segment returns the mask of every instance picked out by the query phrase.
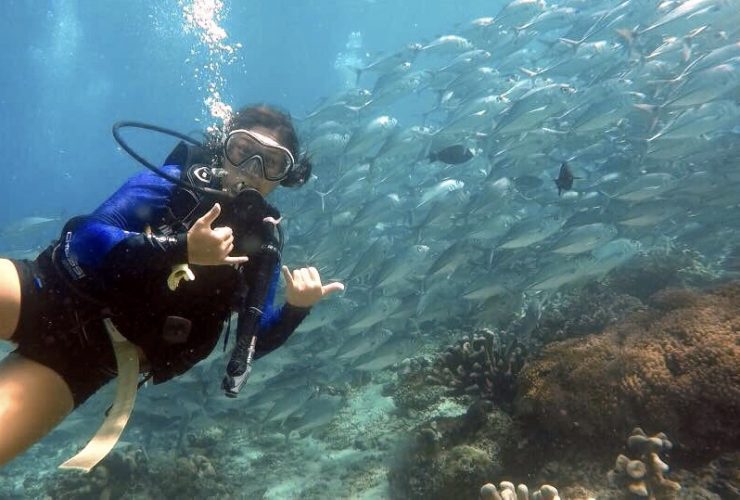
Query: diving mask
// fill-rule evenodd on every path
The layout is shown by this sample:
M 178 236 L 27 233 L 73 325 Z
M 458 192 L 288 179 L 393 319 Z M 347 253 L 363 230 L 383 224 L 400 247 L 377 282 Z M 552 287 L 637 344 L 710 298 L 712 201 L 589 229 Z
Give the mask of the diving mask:
M 271 181 L 281 181 L 287 178 L 296 163 L 293 154 L 286 148 L 270 137 L 252 130 L 238 129 L 230 132 L 224 142 L 224 154 L 230 163 L 243 170 L 249 172 L 259 171 L 264 179 Z

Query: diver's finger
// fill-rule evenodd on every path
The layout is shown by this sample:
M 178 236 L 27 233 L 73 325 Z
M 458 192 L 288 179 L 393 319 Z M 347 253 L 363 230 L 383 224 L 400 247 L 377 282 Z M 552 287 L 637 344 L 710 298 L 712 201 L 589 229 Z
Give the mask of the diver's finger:
M 295 269 L 293 272 L 293 278 L 294 284 L 297 282 L 302 282 L 303 280 L 302 273 L 301 275 L 300 269 Z
M 225 241 L 228 237 L 233 236 L 233 231 L 230 227 L 226 226 L 219 226 L 211 229 L 211 231 L 215 237 L 220 238 Z
M 231 227 L 227 226 L 218 226 L 220 227 L 213 228 L 212 231 L 217 234 L 219 235 L 219 237 L 225 238 L 232 237 L 233 235 L 233 231 Z
M 217 219 L 221 212 L 221 208 L 219 203 L 215 203 L 213 207 L 200 218 L 196 222 L 196 224 L 201 224 L 210 227 L 211 224 Z
M 319 283 L 321 282 L 320 274 L 319 274 L 318 270 L 314 267 L 309 267 L 308 270 L 309 275 L 312 279 L 313 280 Z
M 222 250 L 223 250 L 227 249 L 230 245 L 233 249 L 233 239 L 232 237 L 231 241 L 227 240 L 221 241 L 218 245 L 218 247 Z
M 283 265 L 281 269 L 285 282 L 292 287 L 294 284 L 293 277 L 292 277 L 289 269 L 287 266 Z
M 308 284 L 313 283 L 309 270 L 306 268 L 301 268 L 300 270 L 304 283 Z
M 228 256 L 224 258 L 224 263 L 229 264 L 240 264 L 245 263 L 250 259 L 246 256 L 236 256 L 234 257 Z
M 333 282 L 326 285 L 322 286 L 322 297 L 332 293 L 345 290 L 344 284 L 340 282 Z

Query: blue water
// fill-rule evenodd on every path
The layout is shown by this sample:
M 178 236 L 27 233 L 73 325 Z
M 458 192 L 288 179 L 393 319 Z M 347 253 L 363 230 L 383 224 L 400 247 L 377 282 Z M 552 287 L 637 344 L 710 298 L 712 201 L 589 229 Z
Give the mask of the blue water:
M 0 132 L 4 161 L 0 197 L 3 201 L 0 226 L 25 216 L 86 213 L 138 166 L 118 151 L 109 131 L 114 121 L 125 119 L 148 121 L 187 132 L 202 129 L 207 119 L 203 102 L 209 93 L 195 77 L 193 71 L 208 59 L 195 35 L 184 33 L 182 7 L 178 1 L 104 1 L 82 0 L 28 1 L 12 0 L 3 2 L 0 23 Z M 412 40 L 427 39 L 445 32 L 454 25 L 491 12 L 491 1 L 466 2 L 436 1 L 433 10 L 422 0 L 403 2 L 401 6 L 389 1 L 320 1 L 305 2 L 279 1 L 226 2 L 222 26 L 228 31 L 228 43 L 242 43 L 235 63 L 222 66 L 224 100 L 236 107 L 253 102 L 274 102 L 299 117 L 315 107 L 318 102 L 338 90 L 339 78 L 333 64 L 338 53 L 343 50 L 350 32 L 361 31 L 366 49 L 372 53 L 394 50 Z M 190 60 L 192 50 L 200 51 L 201 56 Z
M 737 192 L 731 189 L 740 182 L 732 163 L 737 164 L 737 146 L 732 141 L 738 130 L 724 122 L 715 128 L 700 121 L 698 130 L 712 133 L 689 140 L 687 135 L 679 135 L 677 139 L 655 140 L 651 151 L 646 152 L 650 136 L 662 128 L 692 105 L 671 107 L 668 99 L 675 90 L 669 82 L 682 80 L 681 71 L 713 49 L 731 44 L 726 32 L 715 33 L 712 27 L 692 33 L 694 54 L 683 61 L 675 51 L 649 62 L 648 54 L 657 47 L 665 34 L 687 34 L 688 30 L 681 20 L 664 30 L 648 31 L 634 47 L 628 43 L 629 31 L 620 24 L 621 15 L 611 14 L 602 18 L 586 0 L 569 0 L 568 5 L 590 7 L 575 11 L 574 17 L 585 16 L 601 29 L 578 55 L 564 44 L 556 43 L 557 37 L 570 33 L 567 25 L 562 31 L 545 29 L 543 35 L 555 32 L 553 41 L 544 38 L 534 45 L 547 58 L 538 60 L 530 54 L 503 72 L 497 82 L 509 85 L 486 93 L 508 93 L 516 88 L 512 73 L 523 79 L 521 68 L 542 71 L 558 57 L 569 63 L 585 61 L 592 54 L 595 67 L 604 74 L 591 75 L 587 64 L 575 68 L 570 76 L 567 63 L 564 68 L 552 65 L 554 82 L 572 84 L 577 91 L 571 102 L 590 103 L 602 93 L 590 93 L 602 77 L 617 85 L 613 94 L 605 91 L 604 96 L 622 95 L 618 89 L 629 90 L 622 110 L 617 102 L 610 111 L 625 111 L 612 122 L 605 120 L 606 125 L 568 136 L 549 127 L 554 123 L 565 130 L 581 117 L 581 108 L 575 115 L 552 116 L 532 127 L 548 133 L 540 135 L 507 131 L 485 138 L 482 133 L 470 139 L 490 154 L 470 163 L 476 167 L 430 165 L 425 154 L 421 155 L 411 175 L 398 175 L 405 165 L 393 157 L 374 166 L 377 185 L 355 183 L 351 188 L 343 185 L 326 198 L 327 210 L 320 203 L 315 191 L 333 191 L 336 179 L 343 173 L 345 155 L 315 166 L 316 181 L 299 192 L 283 190 L 275 195 L 276 203 L 286 215 L 288 227 L 301 217 L 306 217 L 289 236 L 285 262 L 292 266 L 314 264 L 331 280 L 349 278 L 367 248 L 374 248 L 384 231 L 394 239 L 387 258 L 377 260 L 378 267 L 405 251 L 422 242 L 435 258 L 452 248 L 461 259 L 453 260 L 448 268 L 459 271 L 443 278 L 443 273 L 431 272 L 427 281 L 407 279 L 396 285 L 404 302 L 399 311 L 385 318 L 396 330 L 394 339 L 422 330 L 415 321 L 419 315 L 429 324 L 435 323 L 448 309 L 454 322 L 475 311 L 475 321 L 487 322 L 490 316 L 476 314 L 489 307 L 492 316 L 512 316 L 521 309 L 523 315 L 517 320 L 506 319 L 515 327 L 497 326 L 501 330 L 529 336 L 540 316 L 540 304 L 546 313 L 555 310 L 561 297 L 555 287 L 529 287 L 549 282 L 551 275 L 540 271 L 554 269 L 553 278 L 562 278 L 559 266 L 569 264 L 564 269 L 579 271 L 579 266 L 593 262 L 576 256 L 585 252 L 553 254 L 558 247 L 547 241 L 558 240 L 565 230 L 560 222 L 571 221 L 568 230 L 604 222 L 619 224 L 619 237 L 640 242 L 661 259 L 667 260 L 675 242 L 675 255 L 682 255 L 696 266 L 683 265 L 679 270 L 684 276 L 710 274 L 709 270 L 698 264 L 698 254 L 683 253 L 694 243 L 698 249 L 728 254 L 726 266 L 737 274 L 740 270 L 738 243 Z M 3 158 L 0 187 L 0 257 L 10 251 L 37 250 L 58 234 L 60 224 L 73 215 L 89 213 L 128 177 L 142 168 L 118 147 L 111 135 L 111 127 L 117 120 L 136 120 L 171 128 L 186 133 L 195 133 L 220 122 L 211 113 L 205 99 L 214 96 L 213 84 L 223 102 L 237 108 L 251 103 L 266 102 L 283 108 L 299 119 L 316 110 L 322 102 L 340 93 L 353 74 L 337 64 L 344 58 L 359 57 L 369 62 L 384 54 L 399 52 L 406 44 L 429 42 L 442 35 L 462 32 L 471 20 L 496 14 L 509 0 L 246 0 L 226 2 L 218 25 L 229 35 L 222 43 L 237 48 L 232 56 L 209 46 L 199 38 L 199 33 L 185 30 L 184 8 L 197 0 L 6 0 L 0 4 L 0 134 Z M 272 390 L 258 390 L 228 408 L 215 409 L 228 416 L 242 441 L 231 443 L 231 433 L 224 441 L 240 451 L 223 459 L 234 483 L 252 481 L 250 493 L 261 488 L 270 492 L 265 498 L 372 498 L 388 498 L 385 470 L 376 464 L 384 460 L 390 465 L 391 450 L 400 434 L 414 435 L 411 424 L 401 423 L 404 411 L 386 392 L 391 370 L 385 365 L 370 374 L 332 354 L 334 348 L 373 354 L 379 352 L 393 361 L 387 347 L 418 349 L 416 342 L 382 343 L 378 350 L 365 338 L 359 347 L 343 342 L 363 336 L 365 328 L 347 328 L 346 315 L 366 312 L 388 297 L 382 291 L 369 293 L 362 273 L 358 273 L 341 299 L 324 303 L 336 307 L 338 320 L 325 323 L 336 327 L 310 330 L 311 337 L 297 336 L 290 339 L 294 342 L 260 363 L 250 383 L 259 388 L 266 378 L 275 374 L 285 375 L 286 379 L 273 381 Z M 224 365 L 215 362 L 210 369 L 201 365 L 177 381 L 142 391 L 137 408 L 151 410 L 144 420 L 136 411 L 118 450 L 142 447 L 152 454 L 179 453 L 181 458 L 191 453 L 186 447 L 166 449 L 160 443 L 176 441 L 181 429 L 171 424 L 194 416 L 206 418 L 192 408 L 216 390 Z M 93 403 L 75 413 L 67 429 L 59 429 L 0 473 L 0 485 L 16 480 L 12 473 L 20 471 L 38 486 L 56 472 L 54 466 L 69 457 L 70 447 L 81 446 L 90 436 L 113 395 L 110 386 L 89 400 Z M 343 417 L 334 420 L 323 441 L 315 436 L 284 438 L 275 421 L 258 421 L 270 406 L 299 396 L 312 401 L 304 405 L 312 412 L 322 403 L 340 398 L 333 391 L 340 391 L 346 386 L 357 390 L 350 402 L 341 407 Z M 398 119 L 402 130 L 418 125 L 442 126 L 446 108 L 427 114 L 434 107 L 442 104 L 439 93 L 428 91 L 405 97 L 427 101 L 415 108 L 405 100 L 371 107 L 367 119 L 386 113 Z M 543 217 L 548 221 L 553 212 L 558 223 L 540 228 L 555 228 L 551 240 L 518 246 L 503 246 L 505 217 L 521 217 L 522 226 Z M 417 224 L 433 209 L 425 200 L 449 176 L 464 180 L 470 199 L 440 196 L 434 203 L 444 207 L 453 217 L 435 219 L 419 234 L 408 236 L 407 215 Z M 651 196 L 636 188 L 625 193 L 641 196 L 620 201 L 617 195 L 625 194 L 604 179 L 613 175 L 617 186 L 628 187 L 644 178 L 644 174 L 675 174 L 677 189 L 664 198 Z M 387 209 L 380 224 L 363 222 L 356 228 L 332 216 L 355 216 L 373 202 L 391 194 L 400 194 L 401 216 Z M 511 280 L 511 290 L 483 304 L 460 300 L 469 285 L 480 285 L 478 278 L 490 272 L 496 279 Z M 155 163 L 161 160 L 175 143 L 173 139 L 156 134 L 128 131 L 134 148 Z M 3 236 L 3 229 L 9 224 L 30 216 L 54 218 L 58 224 L 44 226 L 41 231 L 15 241 Z M 642 206 L 649 213 L 657 208 L 649 202 L 666 200 L 667 208 L 677 208 L 675 217 L 668 215 L 658 221 L 655 230 L 649 225 L 622 228 L 624 222 L 638 216 Z M 560 195 L 552 184 L 562 160 L 572 156 L 577 181 L 573 192 Z M 626 5 L 638 12 L 655 10 L 649 23 L 661 18 L 671 2 L 649 7 L 635 0 L 623 2 L 602 2 L 607 6 Z M 707 91 L 707 100 L 723 103 L 737 116 L 739 90 L 735 79 L 735 86 L 716 96 Z M 323 399 L 311 399 L 310 388 L 291 386 L 295 373 L 325 385 Z M 473 245 L 469 252 L 452 247 L 471 234 L 491 245 L 485 252 Z M 515 446 L 528 446 L 529 456 L 536 456 L 539 436 L 526 435 Z M 462 415 L 468 408 L 446 403 L 437 408 L 442 415 Z M 342 492 L 344 477 L 359 490 L 368 485 L 372 486 L 362 496 Z M 509 119 L 499 102 L 490 108 L 495 109 L 497 126 Z M 358 168 L 368 158 L 358 153 L 349 157 L 350 169 Z M 438 263 L 430 259 L 411 276 L 423 276 Z M 362 137 L 362 123 L 351 123 L 342 129 Z M 169 473 L 188 475 L 187 468 L 175 462 Z M 379 343 L 390 330 L 368 329 Z M 645 113 L 647 107 L 665 105 L 664 115 Z M 592 43 L 603 38 L 609 42 L 601 54 Z M 160 481 L 159 470 L 149 471 L 148 480 L 155 484 Z M 361 48 L 354 55 L 348 41 L 361 39 Z M 187 431 L 210 429 L 198 419 Z M 493 54 L 490 65 L 494 66 L 510 54 Z M 352 427 L 348 414 L 354 415 L 365 427 Z M 521 308 L 525 294 L 535 298 L 528 308 Z M 619 256 L 606 252 L 599 258 L 608 263 Z M 689 72 L 687 88 L 701 87 Z M 382 435 L 363 436 L 359 429 L 369 429 Z M 517 137 L 530 152 L 517 151 Z M 302 128 L 312 141 L 322 136 Z M 497 169 L 512 169 L 504 175 L 497 181 Z M 501 197 L 502 203 L 487 203 L 488 197 Z M 488 130 L 489 125 L 471 121 L 480 130 Z M 691 148 L 697 143 L 706 144 L 701 153 Z M 420 471 L 409 470 L 409 485 Z M 361 84 L 366 85 L 379 75 L 370 74 Z M 606 474 L 590 471 L 598 480 L 603 481 Z M 468 96 L 456 96 L 449 102 L 466 101 Z M 418 293 L 419 304 L 405 300 Z M 344 244 L 336 255 L 327 249 Z M 400 316 L 411 316 L 413 321 L 401 323 Z M 596 22 L 604 19 L 610 23 L 608 29 Z M 473 207 L 472 214 L 460 214 L 468 206 Z M 512 93 L 514 103 L 525 93 Z M 322 312 L 316 308 L 312 313 L 314 321 Z M 562 134 L 563 142 L 553 140 L 554 134 Z M 734 58 L 733 68 L 737 68 L 737 52 L 732 52 Z M 469 480 L 475 488 L 484 481 Z M 468 349 L 464 342 L 457 346 L 458 350 Z M 0 347 L 0 356 L 4 355 L 7 344 Z M 719 200 L 715 200 L 710 188 L 716 190 Z M 500 161 L 510 154 L 513 162 Z M 434 71 L 436 66 L 427 60 L 426 64 Z M 717 4 L 729 4 L 738 0 L 721 1 Z M 415 416 L 422 420 L 427 417 L 420 412 Z M 344 212 L 333 214 L 332 210 L 337 207 Z M 491 229 L 488 236 L 477 231 Z M 535 85 L 544 88 L 544 78 Z M 406 236 L 397 238 L 393 229 Z M 449 103 L 451 117 L 456 108 Z M 618 253 L 618 248 L 608 247 L 612 253 Z M 339 372 L 346 378 L 332 378 Z M 0 486 L 0 500 L 6 498 Z M 413 371 L 408 363 L 402 370 Z M 485 481 L 505 478 L 485 477 Z M 413 399 L 401 390 L 402 397 Z M 587 25 L 578 25 L 585 33 Z M 346 472 L 350 463 L 354 472 Z M 486 294 L 474 286 L 470 289 Z M 616 234 L 605 236 L 610 241 Z M 535 474 L 529 469 L 522 474 Z M 619 34 L 613 27 L 623 28 Z M 721 259 L 711 257 L 719 265 Z M 520 273 L 527 282 L 518 279 Z M 512 370 L 510 361 L 507 376 Z

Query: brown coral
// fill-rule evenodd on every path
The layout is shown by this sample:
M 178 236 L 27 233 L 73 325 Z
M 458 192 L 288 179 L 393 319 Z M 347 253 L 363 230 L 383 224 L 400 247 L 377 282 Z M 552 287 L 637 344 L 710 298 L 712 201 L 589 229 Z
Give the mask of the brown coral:
M 664 430 L 694 452 L 736 448 L 740 442 L 740 428 L 736 425 L 740 409 L 740 283 L 734 283 L 707 294 L 664 291 L 652 301 L 659 308 L 635 314 L 601 334 L 552 344 L 545 349 L 538 360 L 528 363 L 520 375 L 517 407 L 521 415 L 535 418 L 540 426 L 561 437 L 578 439 L 599 437 L 613 441 L 638 424 Z
M 672 449 L 672 444 L 663 432 L 650 437 L 639 427 L 633 430 L 627 441 L 628 447 L 635 458 L 631 459 L 621 454 L 617 458 L 615 466 L 608 474 L 609 481 L 612 485 L 620 488 L 626 493 L 627 497 L 646 498 L 653 500 L 675 500 L 681 488 L 680 484 L 668 479 L 664 475 L 669 469 L 668 465 L 660 458 L 659 453 L 664 453 Z

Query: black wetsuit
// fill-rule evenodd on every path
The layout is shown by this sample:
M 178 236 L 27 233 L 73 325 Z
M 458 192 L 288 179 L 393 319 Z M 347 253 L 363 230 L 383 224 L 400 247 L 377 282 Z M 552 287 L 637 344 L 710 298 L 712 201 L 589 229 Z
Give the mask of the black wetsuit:
M 147 170 L 132 177 L 92 214 L 72 219 L 66 224 L 59 242 L 42 253 L 34 262 L 14 261 L 21 277 L 22 292 L 21 319 L 12 340 L 18 343 L 18 352 L 57 371 L 69 383 L 77 407 L 115 375 L 115 362 L 109 340 L 102 326 L 102 317 L 109 316 L 125 337 L 143 349 L 155 385 L 184 372 L 209 355 L 217 344 L 225 323 L 250 282 L 252 259 L 240 269 L 234 266 L 189 266 L 195 275 L 194 281 L 181 281 L 175 292 L 168 289 L 167 280 L 173 265 L 187 263 L 187 228 L 213 206 L 191 190 L 183 189 Z M 265 355 L 282 344 L 308 313 L 308 309 L 285 305 L 279 309 L 272 307 L 280 272 L 278 263 L 264 305 L 255 358 Z M 162 169 L 172 175 L 199 181 L 192 167 L 184 169 L 177 165 L 167 165 Z

